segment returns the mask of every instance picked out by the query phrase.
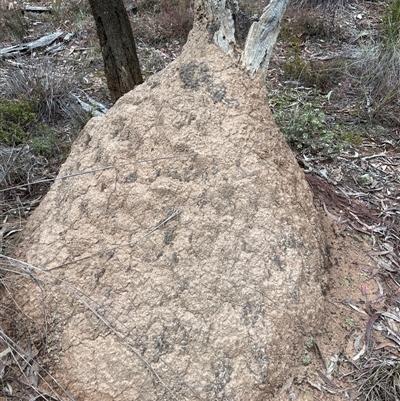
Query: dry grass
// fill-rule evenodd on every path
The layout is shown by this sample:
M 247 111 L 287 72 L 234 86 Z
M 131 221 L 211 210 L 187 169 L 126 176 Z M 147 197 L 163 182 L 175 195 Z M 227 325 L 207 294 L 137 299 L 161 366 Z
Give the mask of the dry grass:
M 398 110 L 400 106 L 400 0 L 395 0 L 393 3 L 389 4 L 383 14 L 382 25 L 380 30 L 373 39 L 365 44 L 362 57 L 356 62 L 352 64 L 350 69 L 357 78 L 359 91 L 365 96 L 364 102 L 368 115 L 371 119 L 388 125 L 397 126 L 400 122 L 400 118 L 398 114 Z
M 0 189 L 4 189 L 10 186 L 18 185 L 21 183 L 25 183 L 30 181 L 30 173 L 38 162 L 36 157 L 29 151 L 29 147 L 25 145 L 14 147 L 8 147 L 0 145 Z
M 295 0 L 294 3 L 297 7 L 302 8 L 309 8 L 322 7 L 330 9 L 335 9 L 342 6 L 346 4 L 346 0 Z
M 134 36 L 150 44 L 164 43 L 169 40 L 177 40 L 182 44 L 186 42 L 187 36 L 193 25 L 193 19 L 192 6 L 193 0 L 166 0 L 161 2 L 149 0 L 140 0 L 137 2 L 138 10 L 138 15 L 132 19 L 132 27 L 134 32 Z
M 0 12 L 2 16 L 0 20 L 0 42 L 11 42 L 17 40 L 21 40 L 27 35 L 29 26 L 27 21 L 21 12 L 19 2 L 16 7 L 13 3 L 7 1 L 1 0 L 0 3 Z
M 37 104 L 37 112 L 39 120 L 49 123 L 55 123 L 61 118 L 67 118 L 76 117 L 81 118 L 75 105 L 71 100 L 70 93 L 76 86 L 77 79 L 77 75 L 76 71 L 68 71 L 68 68 L 62 68 L 54 62 L 51 58 L 45 57 L 20 60 L 15 69 L 10 69 L 6 79 L 5 92 L 6 97 L 12 99 L 22 99 L 33 102 Z
M 356 382 L 358 383 L 358 394 L 364 401 L 397 401 L 400 397 L 400 361 L 396 358 L 392 358 L 388 355 L 380 355 L 377 351 L 360 366 L 354 377 Z
M 365 97 L 364 103 L 366 106 L 367 114 L 371 120 L 377 121 L 391 125 L 398 125 L 400 121 L 398 110 L 400 106 L 400 42 L 398 43 L 379 43 L 374 45 L 370 45 L 364 52 L 363 56 L 353 67 L 358 75 L 358 84 L 361 92 Z
M 37 353 L 34 345 L 25 334 L 24 338 L 17 342 L 6 334 L 4 330 L 0 327 L 0 343 L 3 349 L 0 355 L 0 363 L 1 367 L 0 376 L 0 394 L 5 400 L 16 398 L 20 400 L 49 400 L 56 401 L 68 400 L 73 401 L 75 400 L 57 381 L 46 369 L 37 362 Z M 40 389 L 38 385 L 40 379 L 41 385 Z M 18 322 L 20 325 L 21 320 L 19 317 Z M 21 342 L 23 342 L 24 346 L 20 346 Z

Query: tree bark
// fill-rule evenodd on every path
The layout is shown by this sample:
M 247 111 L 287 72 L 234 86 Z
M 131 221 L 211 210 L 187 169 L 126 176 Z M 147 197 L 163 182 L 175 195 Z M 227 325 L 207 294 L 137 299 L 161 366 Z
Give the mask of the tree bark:
M 200 0 L 202 1 L 210 22 L 209 29 L 213 36 L 214 42 L 226 53 L 230 53 L 234 50 L 235 40 L 235 35 L 234 16 L 239 8 L 236 0 Z
M 254 75 L 261 67 L 265 75 L 269 61 L 280 30 L 280 24 L 289 0 L 271 0 L 267 7 L 263 11 L 263 13 L 258 22 L 254 22 L 251 27 L 246 39 L 243 53 L 241 55 L 241 66 L 248 72 L 250 76 Z M 235 38 L 235 22 L 238 17 L 240 11 L 238 5 L 237 0 L 197 0 L 196 7 L 196 15 L 197 19 L 200 23 L 204 23 L 204 12 L 209 23 L 207 24 L 209 32 L 213 35 L 214 42 L 226 53 L 233 53 L 238 50 Z
M 268 67 L 273 48 L 275 45 L 280 29 L 280 24 L 289 0 L 271 0 L 267 7 L 266 6 L 259 21 L 253 23 L 248 34 L 241 60 L 243 68 L 248 72 L 250 76 L 254 75 L 261 66 L 265 75 Z
M 133 34 L 128 16 L 122 0 L 114 0 L 110 1 L 98 0 L 89 0 L 91 8 L 95 21 L 103 58 L 107 84 L 110 91 L 111 97 L 114 102 L 137 85 L 141 84 L 143 80 L 137 55 Z

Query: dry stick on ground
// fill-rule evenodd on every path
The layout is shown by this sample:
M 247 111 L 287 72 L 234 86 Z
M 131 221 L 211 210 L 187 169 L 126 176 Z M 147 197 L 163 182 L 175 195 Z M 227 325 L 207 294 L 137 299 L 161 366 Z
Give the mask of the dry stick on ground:
M 362 384 L 360 385 L 358 390 L 359 394 L 364 396 L 366 401 L 385 400 L 397 400 L 400 395 L 398 383 L 400 379 L 400 374 L 399 363 L 397 359 L 372 357 L 365 362 L 363 366 L 359 367 L 360 373 L 355 376 L 355 381 L 358 382 L 362 381 Z
M 54 10 L 50 7 L 44 6 L 35 6 L 25 5 L 23 10 L 24 12 L 43 13 L 47 13 L 45 12 L 52 13 L 53 11 Z
M 5 48 L 0 50 L 0 59 L 5 58 L 14 57 L 22 53 L 25 53 L 39 48 L 43 48 L 48 46 L 51 44 L 61 36 L 63 35 L 63 32 L 55 32 L 55 33 L 44 36 L 36 40 L 31 42 Z

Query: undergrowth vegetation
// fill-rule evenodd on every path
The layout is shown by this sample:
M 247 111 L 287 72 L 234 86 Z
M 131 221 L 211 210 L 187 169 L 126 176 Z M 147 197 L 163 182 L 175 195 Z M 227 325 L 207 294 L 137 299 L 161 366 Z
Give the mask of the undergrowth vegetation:
M 349 147 L 362 144 L 362 139 L 361 134 L 355 130 L 341 123 L 327 122 L 327 116 L 322 107 L 319 107 L 306 99 L 294 98 L 297 92 L 292 92 L 291 103 L 289 94 L 285 94 L 283 105 L 278 103 L 273 104 L 274 117 L 276 122 L 284 134 L 288 142 L 295 150 L 319 156 L 334 156 Z M 276 101 L 282 101 L 282 97 L 278 97 Z
M 133 18 L 133 30 L 136 37 L 150 44 L 155 44 L 164 43 L 169 40 L 177 40 L 182 44 L 185 42 L 188 34 L 191 29 L 193 23 L 192 0 L 166 0 L 162 2 L 151 0 L 140 0 L 136 3 L 140 13 L 137 18 Z
M 371 40 L 364 44 L 363 57 L 357 62 L 353 64 L 352 69 L 354 74 L 359 76 L 359 86 L 365 97 L 365 102 L 368 108 L 368 112 L 371 119 L 394 126 L 398 125 L 400 122 L 398 111 L 400 104 L 400 0 L 395 0 L 393 3 L 389 4 L 383 14 L 381 30 Z
M 57 158 L 63 160 L 72 141 L 76 136 L 81 128 L 90 116 L 79 107 L 71 96 L 71 92 L 74 87 L 74 81 L 48 59 L 37 60 L 32 58 L 21 63 L 19 67 L 9 70 L 4 88 L 4 96 L 0 103 L 0 143 L 10 147 L 14 146 L 27 145 L 34 154 L 38 156 Z M 69 134 L 67 139 L 61 124 L 65 122 L 69 127 Z
M 364 137 L 370 138 L 382 134 L 382 128 L 388 136 L 391 129 L 399 125 L 400 119 L 398 113 L 400 102 L 400 0 L 394 0 L 381 9 L 381 24 L 369 28 L 373 36 L 355 33 L 342 27 L 348 21 L 337 21 L 337 10 L 344 8 L 344 2 L 302 1 L 297 2 L 298 7 L 289 10 L 278 40 L 278 48 L 282 48 L 280 57 L 272 60 L 272 67 L 279 71 L 280 78 L 286 86 L 285 90 L 275 90 L 269 83 L 270 101 L 275 120 L 291 145 L 298 151 L 321 156 L 332 156 L 350 147 L 360 145 Z M 355 15 L 355 19 L 363 17 Z
M 29 136 L 28 132 L 30 131 L 37 121 L 36 114 L 36 106 L 34 103 L 26 101 L 14 101 L 0 100 L 0 142 L 7 146 L 13 146 L 23 144 L 27 142 Z
M 61 143 L 61 138 L 58 137 L 56 132 L 48 125 L 43 123 L 39 118 L 40 114 L 38 106 L 35 102 L 21 99 L 22 100 L 4 100 L 0 101 L 0 143 L 11 148 L 27 145 L 32 152 L 37 156 L 50 157 L 60 157 L 59 150 Z

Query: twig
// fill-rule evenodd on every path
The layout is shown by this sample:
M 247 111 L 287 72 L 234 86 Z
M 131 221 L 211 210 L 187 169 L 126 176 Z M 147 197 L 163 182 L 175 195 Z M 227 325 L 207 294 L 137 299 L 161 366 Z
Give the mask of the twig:
M 10 347 L 26 364 L 29 364 L 31 360 L 31 357 L 26 357 L 25 353 L 22 348 L 9 337 L 4 333 L 2 329 L 0 329 L 0 339 Z M 47 371 L 43 367 L 39 365 L 40 367 L 46 374 L 71 401 L 76 401 L 59 382 Z M 38 373 L 39 377 L 46 383 L 50 390 L 55 391 L 51 387 L 49 383 Z M 23 368 L 19 365 L 18 361 L 14 358 L 22 373 L 23 373 Z M 33 389 L 40 395 L 40 392 L 33 386 L 29 386 Z

